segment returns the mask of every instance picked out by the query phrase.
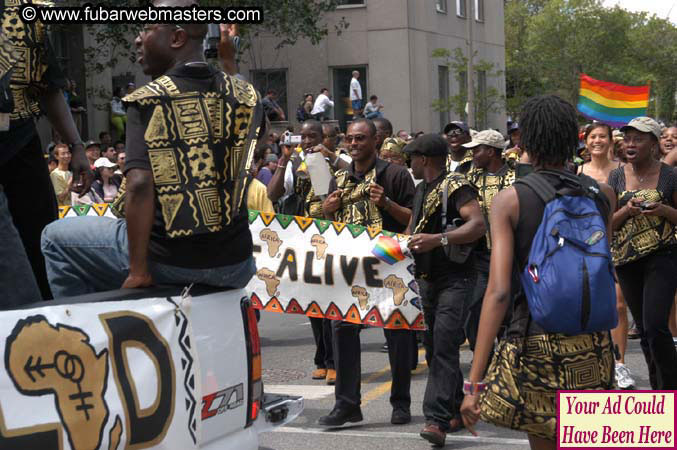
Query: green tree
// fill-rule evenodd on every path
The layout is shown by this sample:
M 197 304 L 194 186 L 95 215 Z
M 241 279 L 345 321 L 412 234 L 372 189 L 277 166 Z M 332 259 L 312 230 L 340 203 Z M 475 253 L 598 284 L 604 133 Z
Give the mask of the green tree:
M 476 123 L 470 125 L 482 129 L 486 128 L 489 114 L 499 112 L 504 108 L 505 100 L 497 88 L 486 83 L 489 79 L 501 77 L 504 73 L 497 68 L 496 64 L 480 60 L 473 64 L 473 70 L 477 75 L 474 79 L 475 100 L 474 109 Z M 434 110 L 440 112 L 452 111 L 459 117 L 466 118 L 467 90 L 467 75 L 468 59 L 460 48 L 456 48 L 452 51 L 443 47 L 433 50 L 432 57 L 446 60 L 446 65 L 460 87 L 459 93 L 448 98 L 435 99 L 432 105 Z M 484 83 L 482 81 L 482 77 L 478 75 L 483 73 Z M 473 61 L 476 61 L 476 51 Z

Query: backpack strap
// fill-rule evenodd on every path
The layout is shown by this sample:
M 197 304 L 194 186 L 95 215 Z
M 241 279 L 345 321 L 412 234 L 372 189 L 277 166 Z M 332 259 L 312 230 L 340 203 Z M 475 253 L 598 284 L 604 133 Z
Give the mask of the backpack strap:
M 442 231 L 444 233 L 446 229 L 447 225 L 447 219 L 448 197 L 448 183 L 446 183 L 446 179 L 442 181 L 443 185 L 442 198 L 441 209 Z
M 514 184 L 522 184 L 528 187 L 546 204 L 553 200 L 557 196 L 557 192 L 552 186 L 542 175 L 537 172 L 533 172 L 525 177 L 516 180 Z

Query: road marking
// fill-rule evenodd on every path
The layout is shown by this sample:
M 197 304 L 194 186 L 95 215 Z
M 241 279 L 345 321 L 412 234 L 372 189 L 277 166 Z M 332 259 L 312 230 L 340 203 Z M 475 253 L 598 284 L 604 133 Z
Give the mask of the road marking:
M 266 393 L 287 395 L 294 396 L 301 396 L 306 400 L 318 400 L 334 394 L 334 386 L 318 385 L 271 385 L 267 384 L 263 387 Z
M 366 432 L 352 431 L 357 428 L 345 429 L 337 429 L 329 430 L 323 429 L 281 426 L 273 429 L 272 432 L 336 436 L 363 437 L 385 439 L 410 439 L 423 440 L 418 433 L 398 432 L 388 432 L 382 431 Z M 461 436 L 454 434 L 448 434 L 446 438 L 447 443 L 448 442 L 487 444 L 522 445 L 529 445 L 528 439 L 518 439 L 514 438 Z
M 392 381 L 386 381 L 374 387 L 363 395 L 361 401 L 362 406 L 364 406 L 370 402 L 390 392 Z M 362 383 L 369 383 L 380 377 L 389 373 L 390 371 L 390 366 L 388 365 L 372 375 Z M 423 372 L 428 366 L 423 365 L 412 372 L 412 376 Z M 425 353 L 424 349 L 419 349 L 418 354 L 419 357 Z

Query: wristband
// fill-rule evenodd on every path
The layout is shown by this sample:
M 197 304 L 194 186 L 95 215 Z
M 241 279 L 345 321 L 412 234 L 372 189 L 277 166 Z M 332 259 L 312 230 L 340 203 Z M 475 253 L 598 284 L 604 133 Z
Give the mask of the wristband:
M 465 395 L 473 395 L 477 393 L 485 391 L 487 388 L 487 384 L 483 382 L 472 382 L 465 380 L 463 387 L 463 391 Z

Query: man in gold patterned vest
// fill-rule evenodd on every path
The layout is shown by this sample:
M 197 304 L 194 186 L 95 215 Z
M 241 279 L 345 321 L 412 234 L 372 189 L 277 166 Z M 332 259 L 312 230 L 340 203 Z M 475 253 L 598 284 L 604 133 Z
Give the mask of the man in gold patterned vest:
M 263 123 L 263 115 L 259 95 L 250 84 L 212 68 L 204 60 L 202 42 L 206 34 L 206 25 L 188 24 L 156 24 L 145 26 L 136 39 L 138 61 L 146 73 L 155 79 L 122 99 L 127 106 L 126 185 L 124 204 L 125 220 L 85 217 L 63 220 L 47 228 L 42 238 L 51 289 L 70 295 L 122 287 L 127 288 L 144 287 L 156 283 L 204 284 L 220 287 L 244 288 L 255 271 L 252 242 L 244 197 L 244 182 Z M 157 1 L 154 6 L 187 6 L 183 1 Z
M 483 236 L 486 230 L 476 191 L 462 174 L 446 171 L 448 145 L 442 137 L 435 134 L 428 134 L 419 137 L 404 149 L 411 155 L 411 165 L 414 177 L 423 181 L 417 186 L 411 221 L 407 231 L 413 235 L 409 243 L 416 265 L 416 277 L 422 301 L 425 322 L 424 343 L 429 370 L 423 405 L 425 426 L 421 432 L 423 438 L 436 445 L 444 445 L 446 433 L 458 430 L 462 424 L 460 417 L 460 406 L 463 399 L 462 389 L 463 379 L 459 364 L 459 349 L 464 340 L 463 324 L 465 311 L 471 300 L 476 278 L 472 257 L 462 263 L 450 260 L 445 251 L 446 246 L 454 244 L 465 244 L 475 242 Z M 458 220 L 463 223 L 451 232 L 443 228 L 442 215 L 442 204 L 446 188 L 446 218 L 449 225 Z
M 489 129 L 477 133 L 470 143 L 462 144 L 464 148 L 471 150 L 473 154 L 473 161 L 471 169 L 467 174 L 468 181 L 478 190 L 480 204 L 487 228 L 487 232 L 484 239 L 479 242 L 475 249 L 475 266 L 477 273 L 477 281 L 474 291 L 472 303 L 468 308 L 468 315 L 464 328 L 471 350 L 474 351 L 482 303 L 488 282 L 491 245 L 489 227 L 489 213 L 493 198 L 501 190 L 512 185 L 515 180 L 515 171 L 511 162 L 504 161 L 502 157 L 502 150 L 504 143 L 503 135 L 498 131 Z
M 405 167 L 389 163 L 377 157 L 377 131 L 373 122 L 367 119 L 357 119 L 348 128 L 345 139 L 349 147 L 352 162 L 347 168 L 338 171 L 329 189 L 331 193 L 322 204 L 322 211 L 326 218 L 350 224 L 378 227 L 394 232 L 403 232 L 410 219 L 414 189 L 413 180 Z M 362 421 L 360 388 L 361 380 L 360 325 L 339 321 L 332 321 L 334 344 L 334 359 L 337 373 L 335 393 L 336 402 L 332 411 L 317 422 L 322 426 L 334 427 Z M 415 341 L 412 337 L 413 331 L 385 329 L 392 378 L 390 402 L 393 408 L 391 423 L 401 425 L 411 421 L 410 404 L 410 387 Z M 382 287 L 383 281 L 379 279 L 372 279 L 370 287 Z
M 44 262 L 40 247 L 41 232 L 46 225 L 58 218 L 57 204 L 34 119 L 44 113 L 53 127 L 71 148 L 72 154 L 71 168 L 75 177 L 72 191 L 87 192 L 93 176 L 86 161 L 81 140 L 63 95 L 66 80 L 59 67 L 49 42 L 45 25 L 39 21 L 23 22 L 20 16 L 20 8 L 26 4 L 42 7 L 51 6 L 47 1 L 0 0 L 0 195 L 1 211 L 4 233 L 17 226 L 12 236 L 1 236 L 0 272 L 2 276 L 0 292 L 7 293 L 0 303 L 0 308 L 51 298 Z

